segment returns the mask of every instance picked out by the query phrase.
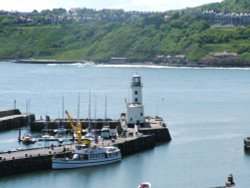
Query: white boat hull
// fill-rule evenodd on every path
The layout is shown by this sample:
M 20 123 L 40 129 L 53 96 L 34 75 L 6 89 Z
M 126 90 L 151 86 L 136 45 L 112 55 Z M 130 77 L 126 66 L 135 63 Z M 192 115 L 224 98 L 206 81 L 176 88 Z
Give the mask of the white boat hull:
M 107 158 L 92 160 L 82 160 L 64 159 L 52 159 L 52 169 L 66 169 L 79 168 L 95 166 L 103 165 L 117 162 L 121 160 L 121 156 L 117 156 L 119 157 Z

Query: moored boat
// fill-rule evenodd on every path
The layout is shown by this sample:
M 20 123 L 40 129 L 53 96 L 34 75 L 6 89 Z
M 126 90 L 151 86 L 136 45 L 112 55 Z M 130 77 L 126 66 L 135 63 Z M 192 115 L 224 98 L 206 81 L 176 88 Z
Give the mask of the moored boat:
M 233 178 L 233 174 L 231 173 L 229 173 L 227 180 L 225 183 L 225 186 L 213 187 L 214 188 L 236 188 L 236 185 Z
M 29 134 L 25 133 L 21 138 L 22 143 L 26 144 L 30 144 L 36 142 L 36 139 L 32 138 L 33 137 Z
M 43 135 L 39 138 L 37 139 L 40 141 L 58 141 L 58 138 L 55 138 L 55 137 L 48 134 L 45 134 Z
M 148 182 L 144 182 L 140 184 L 137 188 L 151 188 L 151 184 Z
M 73 153 L 72 157 L 61 158 L 53 157 L 52 160 L 52 169 L 67 169 L 78 168 L 94 166 L 103 165 L 112 163 L 117 162 L 121 160 L 121 153 L 119 148 L 112 146 L 111 146 L 100 148 L 95 147 L 91 148 L 86 147 L 86 145 L 76 145 L 76 149 Z
M 229 173 L 227 181 L 225 184 L 225 187 L 228 188 L 236 188 L 236 186 L 233 179 L 233 174 L 231 173 Z

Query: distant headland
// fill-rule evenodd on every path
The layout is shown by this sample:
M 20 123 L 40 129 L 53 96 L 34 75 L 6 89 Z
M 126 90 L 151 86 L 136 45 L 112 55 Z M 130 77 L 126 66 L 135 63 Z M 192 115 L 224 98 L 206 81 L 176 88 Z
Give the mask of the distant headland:
M 47 63 L 40 59 L 53 59 L 49 63 L 67 63 L 80 62 L 84 60 L 97 63 L 131 63 L 151 62 L 154 64 L 159 64 L 171 66 L 194 66 L 205 67 L 209 66 L 230 67 L 249 67 L 250 61 L 250 0 L 225 0 L 220 3 L 214 3 L 194 8 L 162 12 L 149 12 L 129 11 L 110 9 L 97 10 L 84 8 L 76 8 L 68 10 L 62 9 L 44 10 L 40 12 L 36 11 L 26 13 L 16 12 L 0 11 L 0 43 L 3 44 L 0 48 L 0 59 L 28 59 L 27 63 Z
M 26 64 L 73 64 L 80 63 L 78 64 L 93 65 L 101 65 L 99 64 L 106 65 L 129 65 L 134 66 L 132 65 L 149 66 L 159 66 L 180 67 L 225 67 L 223 68 L 240 67 L 238 68 L 250 67 L 250 62 L 242 61 L 237 58 L 206 58 L 202 59 L 199 61 L 189 61 L 185 59 L 176 59 L 163 62 L 159 61 L 155 62 L 147 61 L 149 62 L 133 62 L 129 61 L 125 58 L 122 58 L 117 60 L 115 59 L 111 59 L 108 61 L 103 61 L 91 62 L 83 60 L 84 61 L 74 61 L 52 60 L 42 60 L 28 59 L 12 60 L 8 60 L 6 61 L 11 63 Z

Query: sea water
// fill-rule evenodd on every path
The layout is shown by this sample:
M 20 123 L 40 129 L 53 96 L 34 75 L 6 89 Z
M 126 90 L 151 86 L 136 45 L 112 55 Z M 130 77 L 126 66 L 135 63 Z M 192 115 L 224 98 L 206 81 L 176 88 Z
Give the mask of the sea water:
M 172 136 L 172 141 L 167 144 L 162 144 L 152 149 L 126 157 L 119 163 L 98 167 L 68 170 L 48 170 L 7 177 L 0 179 L 0 187 L 9 188 L 16 187 L 20 188 L 33 187 L 40 188 L 47 187 L 60 188 L 83 187 L 87 188 L 106 187 L 133 188 L 143 181 L 149 181 L 154 188 L 160 187 L 183 188 L 187 187 L 195 188 L 223 186 L 229 172 L 233 172 L 237 187 L 246 188 L 250 187 L 250 155 L 244 152 L 243 145 L 243 139 L 250 135 L 250 69 L 188 68 L 175 68 L 152 66 L 112 66 L 98 65 L 86 66 L 82 64 L 66 65 L 47 65 L 15 64 L 0 62 L 0 110 L 12 109 L 16 99 L 16 106 L 24 113 L 28 112 L 35 113 L 37 119 L 49 115 L 52 119 L 64 116 L 62 112 L 62 96 L 64 100 L 64 108 L 70 112 L 71 116 L 76 118 L 78 113 L 78 97 L 80 93 L 80 118 L 89 118 L 89 111 L 92 118 L 105 118 L 105 98 L 107 94 L 107 117 L 116 120 L 125 109 L 125 100 L 130 101 L 130 85 L 131 77 L 137 73 L 142 76 L 143 88 L 143 102 L 145 106 L 145 114 L 151 116 L 157 115 L 163 117 L 166 122 Z M 0 151 L 8 150 L 20 146 L 17 141 L 17 130 L 0 132 Z

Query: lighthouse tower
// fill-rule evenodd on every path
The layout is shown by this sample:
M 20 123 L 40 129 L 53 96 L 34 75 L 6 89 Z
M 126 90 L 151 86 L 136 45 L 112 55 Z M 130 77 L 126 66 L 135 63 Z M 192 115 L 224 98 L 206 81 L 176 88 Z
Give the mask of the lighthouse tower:
M 131 88 L 131 97 L 132 101 L 131 101 L 126 104 L 126 118 L 127 126 L 132 128 L 133 127 L 136 125 L 140 127 L 144 125 L 144 107 L 142 101 L 142 88 L 141 77 L 137 74 L 136 74 L 132 77 Z

